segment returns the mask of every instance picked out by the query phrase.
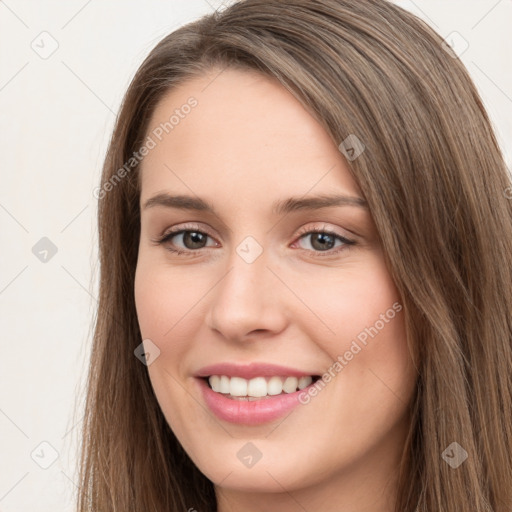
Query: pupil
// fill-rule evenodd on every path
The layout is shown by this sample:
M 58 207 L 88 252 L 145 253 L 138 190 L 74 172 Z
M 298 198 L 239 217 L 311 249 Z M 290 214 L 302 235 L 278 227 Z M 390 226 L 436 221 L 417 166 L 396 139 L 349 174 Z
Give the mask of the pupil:
M 323 233 L 316 233 L 313 237 L 312 246 L 316 249 L 323 250 L 327 250 L 333 247 L 334 241 L 334 237 L 331 235 Z M 317 247 L 316 243 L 320 243 Z

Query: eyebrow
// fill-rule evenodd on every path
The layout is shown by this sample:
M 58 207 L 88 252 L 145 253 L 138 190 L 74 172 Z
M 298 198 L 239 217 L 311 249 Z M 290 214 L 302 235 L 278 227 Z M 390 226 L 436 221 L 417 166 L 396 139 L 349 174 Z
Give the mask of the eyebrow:
M 315 210 L 329 207 L 342 206 L 356 206 L 364 209 L 368 209 L 367 201 L 359 197 L 342 195 L 332 195 L 324 194 L 322 195 L 303 197 L 291 197 L 285 200 L 276 201 L 273 205 L 272 212 L 277 215 L 285 214 L 300 210 Z M 164 193 L 160 193 L 149 199 L 144 203 L 143 210 L 157 206 L 187 210 L 192 210 L 203 211 L 218 216 L 212 204 L 198 197 L 183 195 L 171 195 Z

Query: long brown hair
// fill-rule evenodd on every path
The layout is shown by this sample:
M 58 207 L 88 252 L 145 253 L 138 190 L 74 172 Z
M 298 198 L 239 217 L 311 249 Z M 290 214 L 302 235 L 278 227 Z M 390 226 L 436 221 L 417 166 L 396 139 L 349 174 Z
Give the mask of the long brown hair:
M 213 484 L 195 467 L 166 423 L 151 387 L 146 367 L 133 355 L 141 341 L 133 295 L 140 229 L 138 161 L 133 155 L 143 146 L 154 107 L 170 89 L 187 79 L 227 66 L 260 71 L 279 80 L 323 125 L 337 145 L 352 134 L 366 145 L 363 154 L 347 163 L 364 196 L 379 233 L 389 269 L 403 300 L 408 341 L 418 369 L 418 384 L 411 408 L 414 413 L 402 459 L 396 511 L 510 512 L 512 504 L 512 222 L 511 180 L 482 102 L 463 64 L 432 29 L 409 12 L 383 0 L 245 0 L 179 28 L 161 41 L 141 65 L 126 93 L 105 161 L 99 197 L 100 294 L 88 380 L 80 466 L 79 512 L 216 510 Z M 444 461 L 452 450 L 465 450 L 469 457 L 456 468 Z

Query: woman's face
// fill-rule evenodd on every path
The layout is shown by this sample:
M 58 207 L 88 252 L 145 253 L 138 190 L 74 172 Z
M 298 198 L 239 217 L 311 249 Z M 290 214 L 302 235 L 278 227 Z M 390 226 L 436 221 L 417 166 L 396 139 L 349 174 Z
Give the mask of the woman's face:
M 401 300 L 388 271 L 375 226 L 343 155 L 323 128 L 283 86 L 256 72 L 218 69 L 182 84 L 161 100 L 151 120 L 146 154 L 141 169 L 141 235 L 135 283 L 137 314 L 148 357 L 148 372 L 159 404 L 172 430 L 199 469 L 225 493 L 304 493 L 332 486 L 334 497 L 346 487 L 354 503 L 374 502 L 395 470 L 401 455 L 408 422 L 406 410 L 415 386 L 415 373 L 407 349 Z M 335 195 L 355 199 L 326 201 Z

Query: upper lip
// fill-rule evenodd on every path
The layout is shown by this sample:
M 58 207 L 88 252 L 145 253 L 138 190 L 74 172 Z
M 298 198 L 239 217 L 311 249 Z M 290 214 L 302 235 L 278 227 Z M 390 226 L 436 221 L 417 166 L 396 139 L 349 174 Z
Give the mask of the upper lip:
M 214 375 L 222 375 L 230 377 L 239 377 L 249 379 L 261 376 L 291 376 L 298 377 L 319 375 L 316 373 L 307 371 L 283 366 L 270 363 L 257 363 L 241 364 L 226 362 L 204 366 L 196 373 L 196 377 L 208 377 Z

